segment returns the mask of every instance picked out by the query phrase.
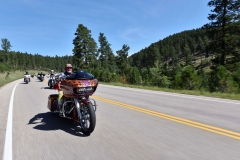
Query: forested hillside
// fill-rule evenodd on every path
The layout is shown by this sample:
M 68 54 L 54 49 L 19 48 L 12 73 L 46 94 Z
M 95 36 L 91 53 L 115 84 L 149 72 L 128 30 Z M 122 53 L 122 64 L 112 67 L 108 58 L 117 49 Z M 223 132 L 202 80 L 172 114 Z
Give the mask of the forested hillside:
M 130 84 L 143 85 L 170 88 L 172 89 L 199 90 L 213 92 L 240 93 L 240 20 L 240 2 L 237 0 L 210 0 L 208 6 L 213 8 L 208 17 L 210 22 L 196 29 L 185 31 L 171 35 L 157 42 L 153 43 L 129 57 L 128 53 L 130 46 L 123 44 L 122 48 L 114 53 L 111 48 L 111 44 L 107 40 L 104 33 L 100 33 L 98 41 L 99 47 L 91 35 L 91 30 L 82 24 L 79 24 L 74 35 L 76 36 L 73 40 L 74 47 L 72 51 L 72 56 L 55 57 L 43 56 L 37 54 L 33 55 L 32 54 L 10 51 L 11 47 L 10 41 L 4 37 L 2 40 L 2 46 L 3 50 L 0 51 L 0 72 L 4 72 L 8 70 L 46 69 L 48 70 L 53 69 L 59 71 L 63 70 L 64 63 L 73 63 L 74 70 L 81 69 L 87 70 L 96 76 L 100 81 L 109 82 L 120 82 Z
M 8 51 L 0 50 L 0 72 L 2 72 L 14 70 L 27 70 L 31 69 L 38 70 L 48 70 L 53 69 L 57 71 L 63 71 L 64 69 L 64 64 L 70 61 L 71 63 L 72 59 L 72 56 L 65 56 L 61 57 L 57 56 L 53 57 L 48 56 L 44 56 L 37 54 L 24 53 L 12 51 Z
M 157 60 L 162 64 L 168 65 L 171 68 L 177 65 L 185 66 L 188 65 L 193 65 L 198 68 L 206 67 L 208 63 L 207 62 L 211 53 L 209 52 L 207 48 L 209 44 L 209 39 L 204 29 L 196 29 L 188 31 L 183 31 L 183 32 L 171 35 L 159 41 L 152 44 L 148 47 L 130 56 L 129 59 L 131 66 L 135 66 L 140 69 L 144 68 L 154 67 Z

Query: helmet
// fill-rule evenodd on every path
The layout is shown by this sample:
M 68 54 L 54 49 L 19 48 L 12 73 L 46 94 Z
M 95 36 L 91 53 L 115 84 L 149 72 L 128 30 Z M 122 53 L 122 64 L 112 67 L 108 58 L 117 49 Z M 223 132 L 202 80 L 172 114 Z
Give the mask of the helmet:
M 51 70 L 51 73 L 54 73 L 54 70 Z

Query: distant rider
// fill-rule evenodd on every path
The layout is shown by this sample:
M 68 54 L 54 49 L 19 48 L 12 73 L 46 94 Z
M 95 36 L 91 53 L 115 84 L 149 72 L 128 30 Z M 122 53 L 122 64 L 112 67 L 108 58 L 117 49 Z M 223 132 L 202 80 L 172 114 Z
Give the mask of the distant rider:
M 30 75 L 28 71 L 26 71 L 24 75 Z M 30 83 L 30 78 L 29 81 Z M 24 79 L 25 79 L 25 78 L 24 77 Z
M 28 71 L 26 71 L 24 75 L 29 75 Z
M 50 78 L 53 77 L 54 77 L 54 70 L 51 70 L 50 73 Z

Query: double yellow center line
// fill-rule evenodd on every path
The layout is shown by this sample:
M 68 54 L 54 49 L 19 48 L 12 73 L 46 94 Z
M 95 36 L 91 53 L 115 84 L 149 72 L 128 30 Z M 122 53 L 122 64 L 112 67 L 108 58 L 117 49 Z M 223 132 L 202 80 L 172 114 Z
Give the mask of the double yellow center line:
M 137 111 L 151 115 L 169 120 L 183 124 L 201 129 L 211 132 L 215 133 L 229 137 L 239 140 L 240 140 L 240 133 L 231 131 L 224 129 L 208 125 L 202 123 L 196 122 L 182 118 L 177 117 L 162 113 L 154 111 L 153 111 L 135 106 L 119 102 L 104 98 L 97 96 L 92 96 L 92 98 L 106 102 L 123 107 Z

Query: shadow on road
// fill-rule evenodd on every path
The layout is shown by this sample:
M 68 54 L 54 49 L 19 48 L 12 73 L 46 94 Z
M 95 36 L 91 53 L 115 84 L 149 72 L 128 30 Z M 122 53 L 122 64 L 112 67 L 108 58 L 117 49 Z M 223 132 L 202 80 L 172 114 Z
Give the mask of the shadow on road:
M 85 137 L 90 135 L 82 133 L 82 130 L 77 123 L 74 124 L 72 120 L 66 118 L 62 118 L 58 116 L 58 115 L 51 112 L 47 112 L 45 113 L 40 113 L 36 115 L 32 118 L 29 121 L 28 125 L 33 124 L 38 124 L 32 128 L 34 128 L 34 129 L 47 131 L 58 130 L 62 130 L 68 133 L 73 135 L 78 136 Z
M 21 84 L 28 84 L 25 82 L 21 82 L 23 83 L 18 83 Z M 29 81 L 29 83 L 30 83 L 30 82 Z
M 41 89 L 52 89 L 49 87 L 41 87 Z

